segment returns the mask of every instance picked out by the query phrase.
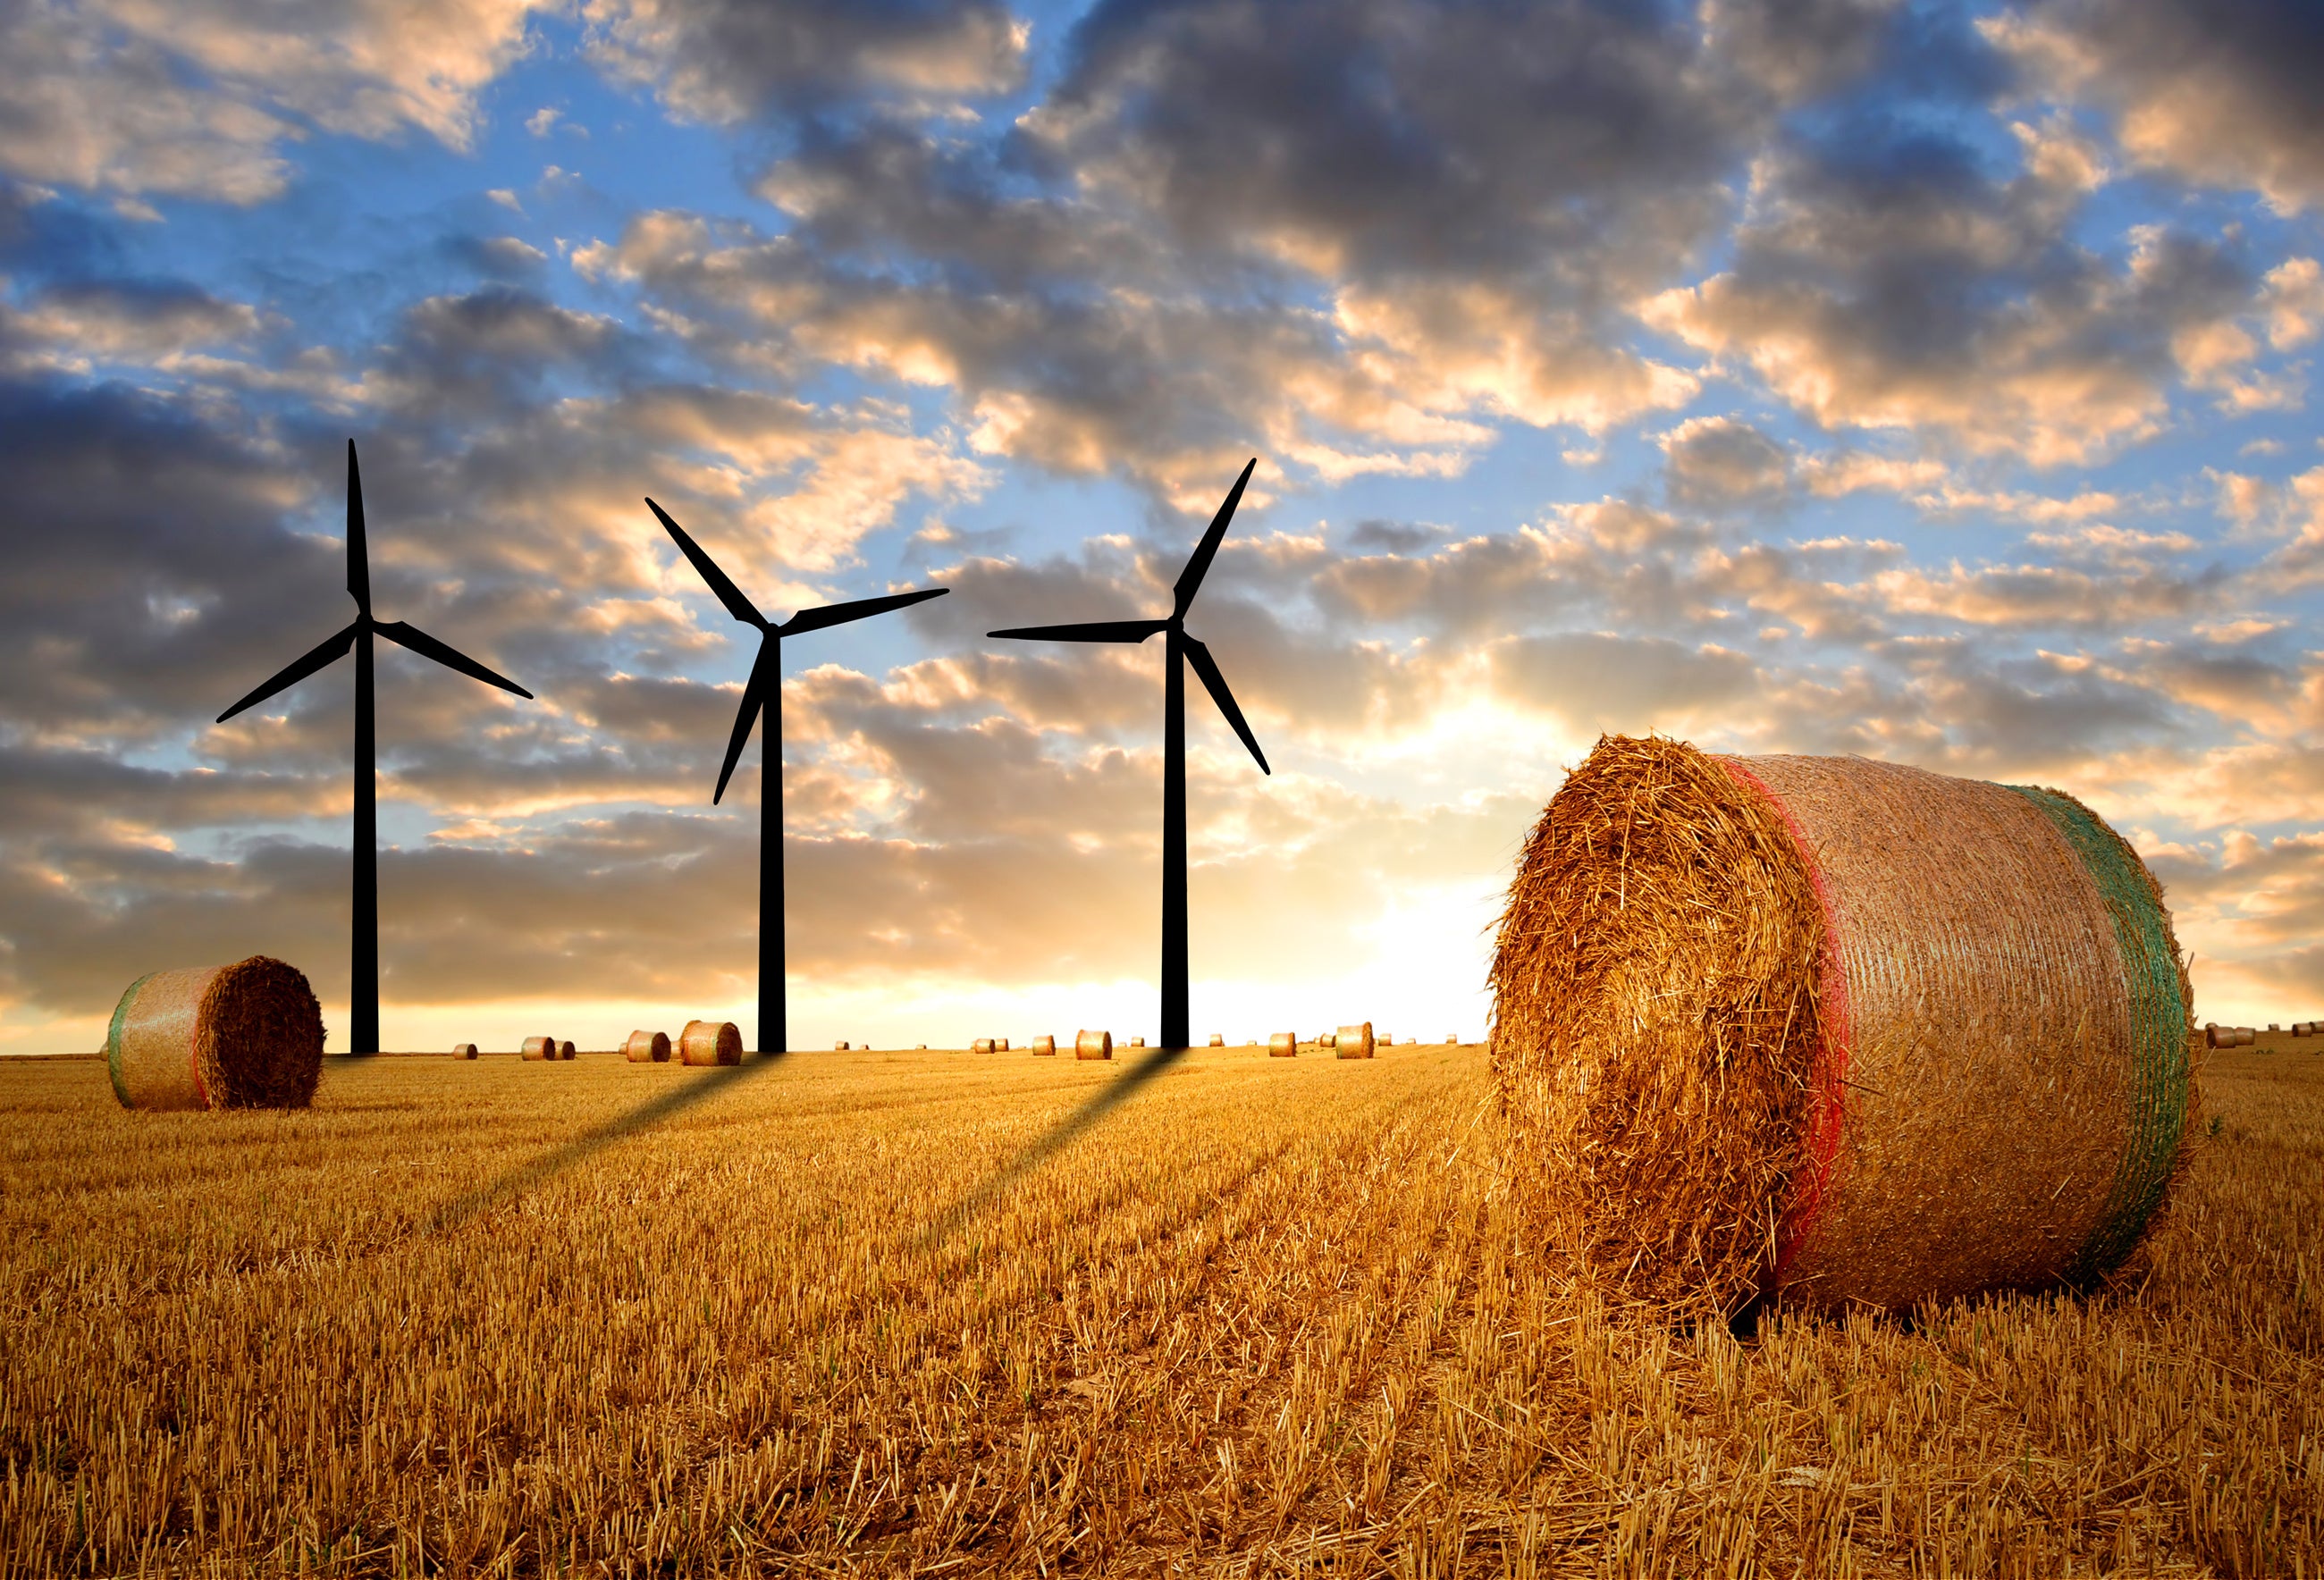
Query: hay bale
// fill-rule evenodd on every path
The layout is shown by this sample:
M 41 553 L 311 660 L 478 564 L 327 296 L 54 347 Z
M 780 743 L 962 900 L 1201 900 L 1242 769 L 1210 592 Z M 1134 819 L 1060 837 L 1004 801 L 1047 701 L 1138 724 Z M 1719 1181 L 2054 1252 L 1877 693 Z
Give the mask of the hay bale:
M 1280 1033 L 1270 1034 L 1268 1044 L 1269 1057 L 1286 1058 L 1296 1057 L 1298 1043 L 1296 1033 Z
M 835 1051 L 851 1051 L 851 1046 L 849 1042 L 845 1040 L 841 1040 L 835 1043 Z
M 733 1023 L 695 1020 L 687 1022 L 676 1046 L 681 1062 L 687 1066 L 704 1067 L 740 1065 L 743 1050 L 738 1028 Z
M 926 1051 L 928 1045 L 923 1042 L 916 1045 L 916 1051 Z
M 303 973 L 279 960 L 255 955 L 232 965 L 155 971 L 135 979 L 124 993 L 111 1018 L 106 1047 L 111 1085 L 124 1108 L 152 1110 L 309 1107 L 318 1084 L 325 1034 L 318 1005 Z
M 1341 1026 L 1333 1035 L 1333 1045 L 1337 1057 L 1342 1059 L 1370 1059 L 1374 1057 L 1375 1043 L 1371 1024 L 1367 1022 Z
M 2237 1046 L 2255 1046 L 2256 1033 L 2254 1028 L 2246 1027 L 2238 1029 L 2237 1037 Z
M 1036 1056 L 1054 1056 L 1056 1051 L 1055 1036 L 1051 1034 L 1044 1034 L 1034 1039 L 1030 1046 L 1030 1052 Z
M 1208 1045 L 1212 1047 L 1224 1047 L 1225 1042 L 1222 1033 L 1212 1033 L 1208 1040 Z
M 1321 1051 L 1330 1051 L 1334 1047 L 1335 1033 L 1328 1032 L 1319 1033 L 1314 1045 Z
M 1457 1033 L 1447 1033 L 1444 1040 L 1447 1046 L 1459 1046 L 1459 1041 Z
M 2122 1263 L 2153 1221 L 2195 1126 L 2186 978 L 2158 887 L 2133 850 L 2087 808 L 2057 792 L 1966 781 L 1858 758 L 1715 758 L 1673 740 L 1607 738 L 1566 782 L 1528 838 L 1495 946 L 1490 1061 L 1536 1222 L 1562 1252 L 1651 1298 L 1729 1309 L 1757 1291 L 1814 1306 L 1897 1309 L 1987 1290 L 2090 1282 Z
M 1392 1035 L 1382 1033 L 1376 1038 L 1376 1046 L 1383 1048 L 1392 1046 L 1394 1043 Z
M 456 1045 L 451 1055 L 456 1058 L 473 1061 L 479 1057 L 478 1046 L 473 1043 L 464 1043 Z
M 641 1029 L 632 1031 L 624 1043 L 624 1053 L 628 1061 L 634 1063 L 669 1061 L 671 1055 L 671 1042 L 666 1033 Z
M 970 1050 L 973 1053 L 982 1054 L 991 1053 L 996 1052 L 996 1043 L 992 1038 L 977 1038 L 973 1041 Z
M 550 1037 L 531 1037 L 524 1040 L 521 1047 L 521 1057 L 527 1061 L 553 1061 L 557 1057 L 557 1039 Z
M 2211 1049 L 2227 1048 L 2237 1046 L 2240 1033 L 2234 1028 L 2208 1024 L 2205 1029 L 2204 1037 L 2205 1047 Z
M 1142 1036 L 1134 1036 L 1128 1045 L 1133 1048 L 1144 1048 L 1147 1044 L 1147 1040 Z
M 1074 1048 L 1076 1060 L 1111 1060 L 1113 1045 L 1110 1032 L 1082 1030 L 1077 1033 Z
M 996 1039 L 996 1052 L 1006 1052 L 1010 1051 L 1010 1039 L 1004 1037 Z
M 568 1040 L 558 1043 L 558 1056 L 560 1061 L 572 1061 L 576 1056 L 576 1048 L 573 1043 Z

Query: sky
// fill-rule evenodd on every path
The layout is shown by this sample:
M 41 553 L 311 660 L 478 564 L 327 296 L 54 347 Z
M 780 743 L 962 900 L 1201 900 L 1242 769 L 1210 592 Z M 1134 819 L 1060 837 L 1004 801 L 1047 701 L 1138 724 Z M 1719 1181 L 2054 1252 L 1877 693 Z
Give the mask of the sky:
M 2324 299 L 2324 9 L 2287 0 L 2046 0 L 1972 6 L 1863 0 L 1554 0 L 1541 5 L 1300 0 L 1010 5 L 1000 0 L 0 0 L 0 1053 L 88 1051 L 140 974 L 271 953 L 308 972 L 345 1047 L 353 677 L 344 662 L 221 726 L 226 706 L 351 618 L 343 554 L 346 441 L 361 449 L 374 602 L 524 684 L 530 703 L 380 645 L 378 714 L 383 1042 L 405 1049 L 550 1034 L 611 1048 L 633 1028 L 753 1016 L 761 748 L 710 801 L 756 636 L 730 620 L 643 506 L 659 500 L 767 612 L 937 584 L 948 597 L 785 644 L 782 752 L 793 1046 L 1158 1032 L 1161 649 L 991 642 L 999 626 L 1153 615 L 1242 464 L 1257 471 L 1193 614 L 1274 767 L 1262 776 L 1197 686 L 1187 705 L 1194 1023 L 1235 1041 L 1366 1019 L 1399 1038 L 1482 1034 L 1490 935 L 1523 835 L 1601 732 L 1668 734 L 1718 751 L 1849 753 L 2078 795 L 2132 840 L 2167 888 L 2203 1021 L 2324 1018 L 2324 453 L 2313 389 Z

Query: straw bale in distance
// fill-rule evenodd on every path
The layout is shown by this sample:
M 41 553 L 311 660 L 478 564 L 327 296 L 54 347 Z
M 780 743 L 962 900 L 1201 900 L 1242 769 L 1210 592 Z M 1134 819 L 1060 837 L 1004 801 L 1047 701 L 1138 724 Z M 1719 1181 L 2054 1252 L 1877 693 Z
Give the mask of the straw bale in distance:
M 1212 1047 L 1223 1047 L 1225 1041 L 1222 1033 L 1213 1033 L 1210 1034 L 1207 1044 Z
M 559 1042 L 557 1056 L 562 1061 L 570 1061 L 576 1057 L 576 1046 L 570 1040 Z
M 1037 1056 L 1055 1056 L 1056 1050 L 1056 1040 L 1053 1034 L 1045 1034 L 1035 1038 L 1030 1045 L 1030 1052 Z
M 671 1055 L 671 1043 L 666 1033 L 640 1029 L 632 1032 L 625 1041 L 624 1052 L 627 1061 L 634 1063 L 668 1062 Z
M 1009 1038 L 1003 1037 L 995 1040 L 995 1052 L 1006 1052 L 1010 1051 L 1010 1043 Z
M 850 1051 L 851 1045 L 848 1040 L 839 1040 L 835 1043 L 835 1051 Z
M 738 1029 L 733 1022 L 688 1021 L 676 1046 L 683 1065 L 701 1067 L 740 1065 L 743 1048 Z
M 1333 1044 L 1337 1057 L 1343 1059 L 1370 1059 L 1374 1057 L 1374 1039 L 1371 1023 L 1366 1022 L 1341 1026 L 1334 1034 Z
M 1147 1040 L 1142 1035 L 1131 1037 L 1129 1046 L 1135 1048 L 1144 1048 L 1147 1044 Z
M 553 1061 L 557 1056 L 557 1039 L 550 1037 L 529 1037 L 523 1041 L 521 1050 L 521 1057 L 527 1061 Z
M 1112 1052 L 1112 1041 L 1110 1031 L 1080 1030 L 1076 1035 L 1074 1052 L 1076 1060 L 1111 1060 Z
M 981 1037 L 973 1040 L 970 1050 L 973 1053 L 984 1054 L 996 1052 L 997 1046 L 995 1040 L 989 1037 Z
M 1297 1049 L 1297 1037 L 1296 1033 L 1279 1033 L 1270 1034 L 1268 1044 L 1269 1057 L 1286 1058 L 1296 1057 Z
M 111 1019 L 106 1048 L 111 1084 L 121 1105 L 134 1109 L 292 1108 L 309 1106 L 319 1078 L 324 1036 L 320 1008 L 305 977 L 297 969 L 271 957 L 253 956 L 230 966 L 157 971 L 140 978 L 125 990 Z
M 1384 1048 L 1393 1045 L 1394 1040 L 1392 1035 L 1383 1033 L 1377 1036 L 1376 1041 L 1376 1046 Z
M 2187 1142 L 2192 1101 L 2184 975 L 2157 888 L 2127 845 L 2070 797 L 1851 758 L 1715 758 L 1670 740 L 1608 738 L 1567 780 L 1528 839 L 1496 945 L 1491 1067 L 1539 1218 L 1554 1245 L 1652 1299 L 1729 1308 L 1757 1290 L 1817 1305 L 1895 1308 L 1987 1290 L 2087 1282 L 2120 1262 L 2152 1219 Z
M 479 1056 L 477 1045 L 473 1043 L 463 1043 L 456 1045 L 452 1052 L 453 1057 L 465 1060 L 476 1060 Z

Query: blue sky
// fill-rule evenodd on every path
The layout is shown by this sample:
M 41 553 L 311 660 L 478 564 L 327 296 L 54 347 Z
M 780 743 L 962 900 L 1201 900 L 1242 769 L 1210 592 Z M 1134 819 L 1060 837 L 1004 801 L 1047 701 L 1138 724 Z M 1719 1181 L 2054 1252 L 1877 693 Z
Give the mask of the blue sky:
M 385 1040 L 512 1045 L 550 1016 L 585 1046 L 707 1013 L 750 1018 L 758 749 L 720 809 L 707 801 L 751 653 L 641 504 L 659 499 L 767 610 L 943 583 L 937 603 L 789 645 L 785 711 L 794 1042 L 953 1043 L 1101 1024 L 1152 1036 L 1159 848 L 1159 656 L 989 643 L 994 626 L 1152 612 L 1244 459 L 1259 472 L 1195 615 L 1277 769 L 1262 778 L 1199 694 L 1192 706 L 1194 1020 L 1236 1039 L 1364 1017 L 1403 1035 L 1481 1033 L 1488 936 L 1521 836 L 1599 732 L 1665 731 L 1719 750 L 1854 752 L 2080 795 L 2135 841 L 2168 886 L 2205 1019 L 2282 1022 L 2322 1014 L 2324 662 L 2310 636 L 2324 562 L 2324 459 L 2310 384 L 2324 311 L 2323 22 L 2293 5 L 2089 0 L 2018 5 L 1224 4 L 1015 7 L 991 0 L 452 0 L 354 5 L 98 0 L 11 10 L 0 107 L 0 436 L 11 478 L 0 675 L 0 1052 L 88 1048 L 125 983 L 152 968 L 265 951 L 300 964 L 344 1024 L 349 679 L 333 671 L 222 727 L 217 712 L 342 621 L 343 445 L 362 446 L 378 602 L 526 683 L 530 705 L 396 656 L 380 666 Z

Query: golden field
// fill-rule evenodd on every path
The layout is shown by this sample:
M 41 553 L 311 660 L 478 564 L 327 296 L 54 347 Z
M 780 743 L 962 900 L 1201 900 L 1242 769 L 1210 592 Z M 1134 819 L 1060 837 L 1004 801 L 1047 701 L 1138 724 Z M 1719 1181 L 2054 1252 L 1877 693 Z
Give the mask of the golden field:
M 0 1575 L 1379 1574 L 1406 1575 L 2318 1575 L 2324 1567 L 2324 1058 L 2289 1040 L 2209 1059 L 2205 1098 L 2217 1127 L 2135 1277 L 2098 1298 L 2012 1297 L 1888 1319 L 1770 1319 L 1750 1344 L 1625 1305 L 1544 1263 L 1510 1207 L 1482 1050 L 1397 1046 L 1369 1063 L 1203 1049 L 1171 1065 L 958 1053 L 812 1052 L 734 1069 L 403 1059 L 329 1062 L 314 1109 L 294 1114 L 125 1114 L 96 1062 L 0 1064 Z

